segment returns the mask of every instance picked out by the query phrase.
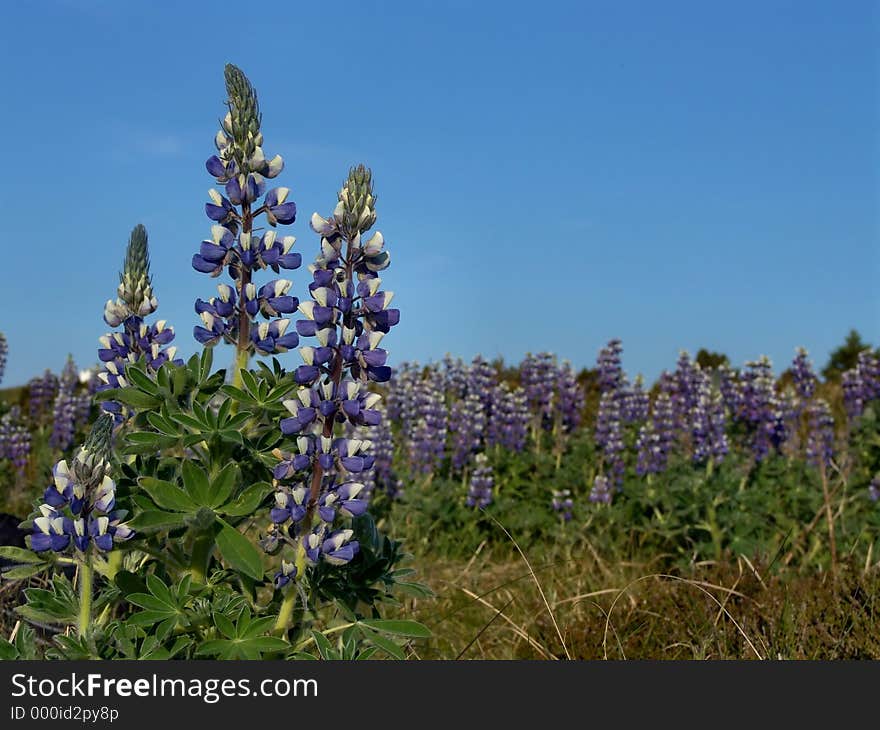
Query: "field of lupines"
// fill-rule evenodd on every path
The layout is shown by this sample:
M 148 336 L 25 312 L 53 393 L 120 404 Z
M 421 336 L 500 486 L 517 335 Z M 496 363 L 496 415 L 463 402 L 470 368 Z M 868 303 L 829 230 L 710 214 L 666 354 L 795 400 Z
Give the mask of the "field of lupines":
M 0 483 L 8 521 L 1 592 L 0 655 L 5 658 L 558 658 L 694 656 L 880 656 L 872 630 L 880 560 L 880 358 L 871 348 L 856 349 L 847 367 L 822 379 L 802 348 L 777 373 L 765 356 L 735 367 L 724 358 L 684 353 L 652 384 L 627 375 L 619 339 L 598 349 L 595 367 L 580 372 L 551 352 L 530 353 L 520 364 L 447 356 L 433 363 L 389 362 L 383 342 L 401 318 L 383 281 L 392 259 L 378 230 L 373 175 L 364 165 L 350 168 L 328 216 L 312 215 L 313 244 L 305 245 L 283 231 L 298 215 L 288 187 L 268 187 L 284 171 L 282 157 L 265 155 L 257 94 L 243 72 L 226 66 L 227 111 L 205 168 L 218 185 L 203 208 L 212 225 L 191 259 L 193 268 L 220 282 L 196 298 L 193 336 L 202 350 L 186 362 L 176 357 L 174 329 L 157 315 L 146 228 L 136 225 L 123 251 L 118 288 L 102 314 L 110 332 L 100 339 L 95 365 L 79 371 L 73 360 L 4 395 L 0 425 Z M 14 354 L 0 337 L 0 370 Z

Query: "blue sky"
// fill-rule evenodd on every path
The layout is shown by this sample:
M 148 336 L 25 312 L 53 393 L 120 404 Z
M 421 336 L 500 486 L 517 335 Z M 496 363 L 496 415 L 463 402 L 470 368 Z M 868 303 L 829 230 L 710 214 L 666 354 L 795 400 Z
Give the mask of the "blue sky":
M 602 343 L 621 336 L 626 370 L 653 378 L 685 349 L 721 349 L 737 364 L 767 353 L 780 370 L 803 344 L 819 366 L 852 326 L 875 345 L 880 339 L 878 187 L 878 5 L 866 2 L 465 2 L 207 3 L 50 0 L 4 4 L 0 51 L 4 73 L 0 126 L 5 172 L 0 179 L 0 238 L 3 254 L 0 325 L 11 347 L 4 385 L 16 385 L 47 368 L 59 371 L 69 351 L 81 367 L 94 364 L 103 303 L 113 295 L 129 231 L 139 221 L 148 228 L 160 315 L 174 325 L 181 353 L 195 352 L 193 299 L 215 294 L 215 281 L 190 269 L 190 258 L 210 229 L 202 207 L 212 180 L 204 170 L 224 98 L 222 65 L 233 61 L 246 72 L 260 93 L 266 153 L 284 155 L 287 167 L 278 182 L 291 188 L 301 214 L 291 229 L 307 262 L 318 248 L 307 222 L 312 211 L 329 212 L 350 163 L 371 165 L 379 198 L 379 224 L 394 259 L 384 278 L 402 312 L 401 324 L 386 340 L 392 361 L 439 359 L 446 353 L 519 359 L 526 351 L 551 350 L 579 366 L 591 366 Z M 305 289 L 305 269 L 293 273 L 294 288 Z

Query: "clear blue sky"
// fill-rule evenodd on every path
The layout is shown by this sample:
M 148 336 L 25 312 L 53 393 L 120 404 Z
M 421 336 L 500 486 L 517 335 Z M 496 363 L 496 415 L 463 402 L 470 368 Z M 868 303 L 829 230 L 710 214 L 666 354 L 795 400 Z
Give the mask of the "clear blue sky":
M 94 364 L 103 304 L 114 292 L 129 230 L 140 221 L 148 227 L 160 315 L 175 326 L 181 353 L 195 352 L 193 299 L 214 295 L 216 282 L 190 269 L 190 258 L 210 229 L 202 209 L 212 180 L 204 170 L 224 98 L 222 67 L 227 60 L 243 67 L 260 94 L 266 154 L 283 154 L 287 168 L 278 182 L 291 187 L 301 215 L 291 229 L 307 262 L 318 244 L 307 223 L 312 210 L 328 213 L 350 163 L 372 165 L 379 197 L 379 222 L 394 259 L 385 277 L 403 317 L 387 341 L 393 363 L 481 353 L 517 361 L 526 351 L 551 350 L 581 366 L 591 366 L 599 347 L 614 335 L 624 339 L 624 367 L 652 378 L 675 362 L 679 349 L 721 349 L 736 365 L 766 352 L 780 370 L 803 344 L 819 366 L 852 326 L 876 345 L 880 339 L 878 137 L 878 5 L 870 2 L 458 2 L 444 1 L 268 3 L 49 0 L 40 3 L 4 2 L 0 44 L 3 73 L 0 127 L 5 174 L 0 179 L 0 239 L 3 253 L 0 322 L 11 347 L 4 386 L 22 383 L 47 367 L 59 371 L 69 351 L 81 367 Z M 304 268 L 291 277 L 300 292 L 307 284 Z

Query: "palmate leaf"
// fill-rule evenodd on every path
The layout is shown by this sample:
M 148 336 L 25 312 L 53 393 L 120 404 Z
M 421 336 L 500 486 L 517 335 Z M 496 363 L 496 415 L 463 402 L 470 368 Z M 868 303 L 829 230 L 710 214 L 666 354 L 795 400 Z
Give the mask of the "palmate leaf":
M 270 616 L 252 620 L 250 613 L 245 610 L 234 624 L 227 615 L 214 611 L 214 622 L 223 637 L 206 641 L 196 650 L 196 655 L 213 656 L 226 660 L 233 659 L 256 660 L 268 653 L 275 654 L 288 651 L 291 647 L 286 641 L 278 637 L 265 635 L 274 627 L 276 617 Z
M 217 545 L 224 560 L 234 569 L 256 580 L 262 580 L 264 572 L 261 553 L 246 537 L 223 520 L 218 518 L 222 528 L 218 534 L 216 540 Z

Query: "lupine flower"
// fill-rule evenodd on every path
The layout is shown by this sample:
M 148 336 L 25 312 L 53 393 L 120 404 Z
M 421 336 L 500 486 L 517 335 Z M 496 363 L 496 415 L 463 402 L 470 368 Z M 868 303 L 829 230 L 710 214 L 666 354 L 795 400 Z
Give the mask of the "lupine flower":
M 312 565 L 322 560 L 333 566 L 350 562 L 360 550 L 352 529 L 337 526 L 339 522 L 366 512 L 365 487 L 360 477 L 376 467 L 376 460 L 371 439 L 334 437 L 335 424 L 341 423 L 370 432 L 381 422 L 380 395 L 370 390 L 369 384 L 386 382 L 392 377 L 380 341 L 399 320 L 399 311 L 388 307 L 394 294 L 382 290 L 378 273 L 391 263 L 379 231 L 366 240 L 362 236 L 375 223 L 375 199 L 370 171 L 361 166 L 352 169 L 338 196 L 339 203 L 329 219 L 314 214 L 311 227 L 321 236 L 321 251 L 310 269 L 314 282 L 308 287 L 312 299 L 297 306 L 303 317 L 295 326 L 300 337 L 315 337 L 318 345 L 299 348 L 304 364 L 295 370 L 296 396 L 283 402 L 290 415 L 279 423 L 282 433 L 296 438 L 298 454 L 278 453 L 280 460 L 274 472 L 276 486 L 275 505 L 271 512 L 273 528 L 262 544 L 271 550 L 285 542 Z M 283 570 L 276 584 L 291 574 Z
M 455 399 L 466 397 L 468 390 L 469 374 L 469 369 L 460 358 L 453 359 L 449 353 L 446 353 L 443 360 L 444 372 L 444 389 Z
M 861 416 L 868 402 L 880 397 L 880 359 L 869 350 L 865 350 L 858 354 L 857 366 L 843 373 L 841 382 L 846 410 L 851 422 Z
M 300 301 L 290 294 L 291 280 L 276 279 L 257 287 L 252 277 L 259 270 L 295 270 L 301 266 L 301 254 L 291 251 L 296 238 L 276 233 L 275 226 L 294 223 L 297 205 L 289 199 L 290 191 L 286 186 L 266 190 L 265 181 L 276 177 L 284 167 L 280 155 L 267 160 L 262 149 L 261 119 L 256 92 L 242 71 L 230 63 L 224 69 L 229 109 L 215 138 L 218 154 L 207 159 L 206 169 L 224 189 L 225 195 L 214 189 L 209 191 L 210 202 L 205 205 L 206 216 L 214 222 L 210 238 L 203 240 L 192 260 L 194 270 L 217 277 L 226 270 L 233 283 L 217 285 L 218 295 L 207 300 L 196 299 L 195 310 L 202 322 L 193 329 L 194 339 L 208 348 L 222 341 L 234 345 L 239 353 L 265 355 L 279 354 L 297 347 L 300 335 L 291 327 L 291 320 L 281 315 L 296 313 Z M 260 234 L 254 231 L 253 222 L 262 214 L 272 229 Z M 259 322 L 258 315 L 270 321 Z M 256 204 L 264 194 L 262 204 Z
M 31 447 L 32 436 L 30 430 L 25 427 L 21 421 L 21 408 L 16 405 L 11 407 L 9 411 L 0 418 L 0 458 L 9 460 L 19 476 L 23 476 L 28 463 Z
M 797 349 L 795 358 L 792 362 L 791 372 L 795 390 L 799 399 L 796 405 L 796 412 L 798 416 L 805 406 L 813 397 L 818 379 L 814 372 L 806 350 L 802 347 Z
M 692 407 L 689 418 L 692 449 L 692 457 L 695 462 L 703 462 L 710 458 L 721 461 L 728 452 L 728 444 L 725 430 L 726 416 L 721 393 L 712 391 L 710 377 L 701 371 L 697 371 L 696 400 Z
M 492 394 L 498 379 L 496 369 L 478 354 L 473 359 L 467 373 L 466 392 L 477 396 L 482 404 L 484 411 L 484 419 L 491 418 Z
M 415 473 L 430 474 L 438 470 L 444 458 L 448 431 L 447 413 L 441 383 L 435 373 L 417 383 L 415 388 L 416 420 L 410 434 L 409 453 L 411 467 Z
M 483 441 L 486 424 L 486 419 L 483 402 L 476 393 L 470 392 L 466 398 L 454 401 L 449 413 L 449 429 L 452 434 L 452 445 L 451 450 L 452 466 L 455 471 L 461 471 L 468 463 L 471 457 L 480 447 Z
M 601 394 L 594 435 L 596 443 L 601 449 L 603 456 L 603 462 L 618 487 L 622 486 L 625 467 L 623 457 L 624 444 L 621 429 L 620 401 L 615 391 L 606 391 Z
M 880 474 L 874 476 L 869 485 L 868 491 L 869 497 L 872 501 L 877 502 L 880 498 Z
M 8 357 L 8 343 L 4 334 L 0 331 L 0 382 L 2 382 Z
M 661 473 L 666 469 L 669 455 L 672 449 L 674 441 L 674 423 L 671 399 L 667 393 L 661 391 L 655 401 L 650 421 L 640 429 L 636 447 L 638 455 L 636 469 L 638 474 Z
M 550 428 L 552 424 L 552 407 L 554 388 L 556 377 L 556 368 L 555 357 L 551 354 L 544 351 L 535 355 L 527 354 L 520 366 L 520 381 L 530 409 L 534 415 L 538 427 Z
M 807 459 L 811 464 L 817 467 L 823 464 L 829 466 L 833 457 L 834 437 L 834 422 L 829 405 L 824 399 L 818 399 L 808 406 L 809 431 L 806 448 Z
M 48 414 L 57 395 L 59 387 L 59 381 L 56 375 L 47 369 L 43 375 L 31 379 L 28 383 L 28 402 L 29 416 L 32 422 L 36 424 L 42 423 Z
M 174 330 L 162 319 L 149 326 L 143 319 L 156 311 L 159 303 L 153 292 L 149 264 L 148 236 L 145 227 L 139 224 L 131 232 L 115 301 L 109 299 L 105 307 L 104 320 L 111 328 L 122 327 L 121 331 L 106 333 L 99 340 L 98 358 L 105 368 L 97 373 L 97 391 L 128 386 L 125 377 L 125 366 L 142 360 L 150 372 L 155 372 L 168 361 L 181 365 L 183 360 L 175 359 L 176 347 L 166 347 L 174 338 Z M 113 414 L 117 420 L 123 420 L 126 412 L 120 403 L 105 400 L 101 405 L 103 411 Z
M 605 476 L 600 474 L 595 477 L 593 486 L 589 496 L 589 501 L 596 503 L 610 504 L 612 500 L 612 490 L 610 480 Z
M 114 417 L 105 413 L 98 418 L 89 436 L 70 464 L 65 460 L 59 461 L 53 469 L 52 481 L 43 494 L 44 503 L 38 508 L 39 516 L 34 518 L 29 547 L 36 552 L 52 551 L 63 552 L 72 547 L 79 553 L 86 553 L 92 545 L 100 552 L 107 552 L 113 548 L 114 543 L 130 539 L 135 534 L 122 520 L 123 514 L 115 510 L 115 484 L 109 475 L 109 458 Z
M 531 417 L 525 394 L 520 387 L 512 391 L 506 383 L 501 383 L 493 389 L 491 415 L 487 429 L 487 445 L 499 445 L 508 450 L 519 452 L 525 448 L 528 437 L 528 429 Z
M 569 361 L 564 361 L 557 374 L 556 390 L 557 396 L 557 406 L 560 416 L 563 429 L 567 432 L 573 432 L 581 423 L 585 399 L 585 393 L 578 383 L 573 369 Z
M 746 368 L 740 379 L 740 407 L 737 415 L 738 419 L 746 423 L 752 433 L 751 446 L 756 461 L 761 461 L 766 457 L 771 449 L 779 449 L 788 436 L 786 425 L 786 414 L 778 397 L 775 392 L 771 361 L 765 355 L 758 360 L 746 363 Z
M 621 408 L 621 414 L 622 418 L 625 423 L 639 423 L 645 421 L 648 417 L 650 406 L 650 401 L 649 394 L 643 390 L 643 380 L 642 376 L 638 376 L 632 385 L 624 384 L 620 390 Z
M 620 339 L 614 338 L 608 342 L 606 346 L 600 349 L 597 361 L 600 392 L 606 392 L 618 389 L 622 383 L 623 373 L 621 364 L 622 344 Z
M 562 490 L 554 490 L 552 496 L 551 504 L 553 509 L 561 518 L 564 522 L 568 522 L 572 519 L 574 503 L 571 497 L 571 491 L 567 489 Z
M 492 502 L 494 482 L 493 470 L 485 454 L 481 453 L 475 456 L 475 467 L 470 479 L 468 492 L 465 502 L 468 507 L 485 508 Z
M 49 441 L 51 447 L 64 451 L 72 444 L 75 433 L 77 411 L 75 390 L 78 383 L 77 371 L 73 358 L 69 356 L 59 379 L 59 385 L 57 394 L 53 403 L 53 426 Z

